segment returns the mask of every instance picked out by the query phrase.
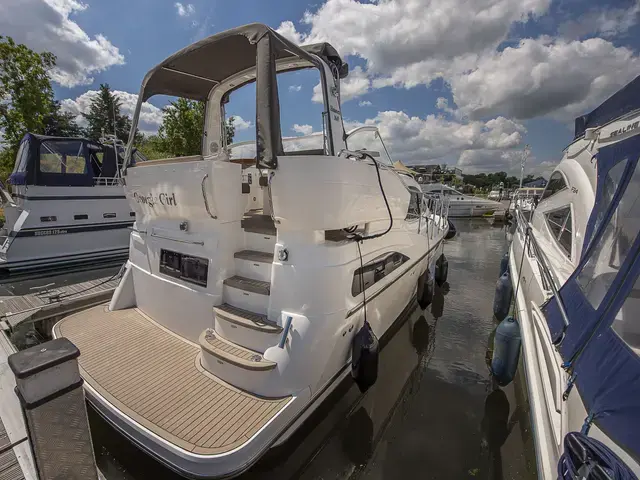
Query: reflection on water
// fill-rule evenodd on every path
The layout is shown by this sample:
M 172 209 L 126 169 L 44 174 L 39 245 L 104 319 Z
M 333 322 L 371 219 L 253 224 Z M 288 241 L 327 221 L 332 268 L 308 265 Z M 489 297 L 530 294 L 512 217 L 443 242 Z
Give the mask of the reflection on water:
M 445 479 L 473 478 L 488 479 L 523 479 L 536 478 L 525 393 L 519 377 L 512 386 L 499 390 L 493 390 L 485 360 L 488 337 L 495 326 L 492 316 L 492 300 L 501 257 L 506 248 L 505 229 L 491 226 L 486 220 L 456 220 L 457 236 L 446 244 L 444 251 L 449 260 L 449 282 L 435 289 L 432 305 L 425 312 L 412 302 L 381 341 L 380 369 L 377 383 L 363 396 L 350 378 L 343 382 L 286 443 L 271 450 L 241 479 L 393 479 L 400 478 Z M 95 413 L 89 412 L 99 465 L 108 479 L 178 478 L 118 436 Z

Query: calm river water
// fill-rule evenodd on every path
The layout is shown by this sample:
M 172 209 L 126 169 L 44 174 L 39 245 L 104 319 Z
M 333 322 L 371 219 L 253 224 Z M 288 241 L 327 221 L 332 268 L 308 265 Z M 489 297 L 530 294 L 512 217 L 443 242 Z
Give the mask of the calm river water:
M 501 256 L 507 248 L 505 228 L 481 220 L 454 220 L 459 235 L 445 244 L 444 251 L 449 261 L 449 283 L 436 290 L 432 304 L 425 312 L 412 303 L 383 340 L 378 381 L 366 394 L 362 395 L 349 378 L 341 385 L 286 444 L 271 451 L 241 479 L 391 479 L 532 479 L 536 477 L 535 463 L 525 388 L 522 376 L 506 389 L 492 389 L 485 356 L 489 336 L 496 325 L 492 317 L 492 302 Z M 108 480 L 174 479 L 178 477 L 120 437 L 94 413 L 89 413 L 99 466 Z

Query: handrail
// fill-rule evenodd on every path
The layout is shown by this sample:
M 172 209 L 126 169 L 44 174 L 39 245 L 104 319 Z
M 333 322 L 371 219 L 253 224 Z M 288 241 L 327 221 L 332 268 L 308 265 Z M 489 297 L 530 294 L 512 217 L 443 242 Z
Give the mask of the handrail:
M 210 210 L 209 204 L 207 198 L 205 186 L 205 182 L 208 177 L 208 173 L 207 175 L 206 173 L 202 180 L 201 184 L 201 188 L 205 206 L 207 212 L 212 219 L 217 219 L 217 216 L 213 215 Z
M 529 239 L 529 243 L 533 246 L 535 259 L 538 264 L 541 268 L 541 273 L 546 279 L 551 289 L 552 294 L 556 298 L 565 328 L 569 325 L 569 320 L 562 300 L 558 292 L 556 282 L 551 273 L 551 270 L 548 265 L 546 257 L 532 233 L 532 228 L 529 222 L 527 220 L 524 233 L 525 237 L 525 240 L 523 244 L 523 254 L 527 246 L 526 243 L 527 238 Z M 524 218 L 516 205 L 516 214 L 519 231 Z
M 286 343 L 286 342 L 293 318 L 291 316 L 287 316 L 285 323 L 284 329 L 278 347 L 282 349 L 283 349 Z

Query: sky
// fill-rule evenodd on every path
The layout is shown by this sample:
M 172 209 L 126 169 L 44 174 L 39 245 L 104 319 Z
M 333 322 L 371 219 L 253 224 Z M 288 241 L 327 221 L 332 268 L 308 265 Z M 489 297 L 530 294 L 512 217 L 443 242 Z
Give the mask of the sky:
M 640 74 L 640 0 L 376 0 L 368 1 L 342 0 L 234 0 L 190 0 L 182 2 L 155 0 L 0 0 L 0 35 L 7 35 L 37 51 L 49 51 L 57 55 L 57 66 L 51 74 L 56 97 L 65 109 L 81 117 L 101 83 L 108 83 L 122 101 L 122 112 L 132 114 L 142 79 L 148 70 L 176 51 L 209 35 L 254 21 L 267 24 L 298 44 L 329 41 L 349 64 L 350 74 L 341 84 L 343 118 L 348 128 L 367 123 L 377 125 L 394 159 L 409 163 L 458 165 L 465 173 L 504 171 L 519 175 L 521 153 L 526 143 L 532 147 L 525 173 L 548 175 L 561 158 L 563 148 L 573 140 L 573 118 L 588 112 Z M 285 136 L 305 135 L 320 130 L 322 123 L 317 71 L 290 72 L 279 78 L 282 129 Z M 252 86 L 233 94 L 226 112 L 236 118 L 236 141 L 254 138 L 255 108 Z M 154 97 L 143 108 L 139 129 L 150 134 L 158 130 L 168 98 Z

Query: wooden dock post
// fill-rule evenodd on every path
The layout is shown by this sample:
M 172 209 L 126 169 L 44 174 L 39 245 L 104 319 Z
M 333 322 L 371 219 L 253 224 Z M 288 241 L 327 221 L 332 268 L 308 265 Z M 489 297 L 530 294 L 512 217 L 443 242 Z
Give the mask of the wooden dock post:
M 66 338 L 59 338 L 13 354 L 8 359 L 8 363 L 16 378 L 16 392 L 20 400 L 38 474 L 40 480 L 67 479 L 98 480 L 98 475 L 90 433 L 83 389 L 77 359 L 80 353 L 76 346 Z

